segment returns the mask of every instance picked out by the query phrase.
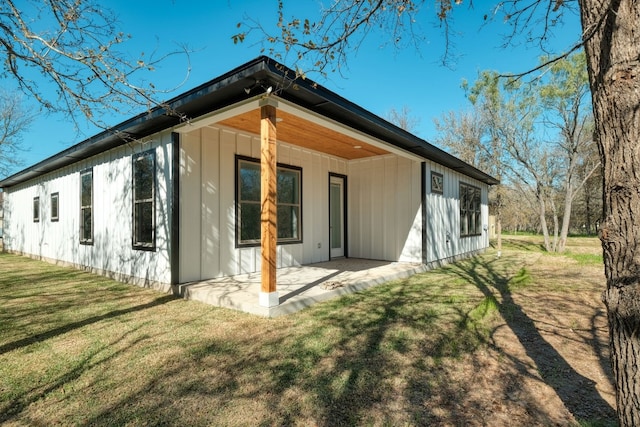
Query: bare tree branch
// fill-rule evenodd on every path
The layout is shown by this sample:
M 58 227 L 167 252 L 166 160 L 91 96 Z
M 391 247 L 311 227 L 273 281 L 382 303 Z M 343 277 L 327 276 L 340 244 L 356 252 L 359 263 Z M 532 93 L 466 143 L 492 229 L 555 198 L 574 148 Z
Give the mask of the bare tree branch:
M 6 175 L 13 167 L 21 165 L 21 153 L 24 151 L 22 145 L 22 134 L 28 127 L 34 118 L 34 115 L 27 110 L 18 93 L 0 90 L 0 175 Z
M 116 18 L 95 0 L 46 0 L 42 2 L 25 0 L 18 7 L 14 0 L 5 0 L 0 12 L 0 75 L 6 79 L 12 79 L 25 94 L 34 99 L 48 111 L 66 113 L 77 125 L 79 119 L 86 119 L 100 127 L 107 127 L 100 114 L 109 111 L 119 113 L 162 105 L 161 97 L 176 88 L 161 90 L 144 80 L 145 73 L 152 71 L 167 58 L 174 55 L 184 55 L 188 62 L 189 52 L 186 47 L 164 54 L 153 53 L 147 57 L 142 52 L 138 58 L 131 59 L 116 49 L 131 37 L 116 30 Z M 188 76 L 190 67 L 186 66 L 184 82 Z
M 411 114 L 411 110 L 408 106 L 404 106 L 399 110 L 394 109 L 396 108 L 391 108 L 385 116 L 388 121 L 409 132 L 414 132 L 420 123 L 420 117 L 415 116 Z
M 294 17 L 290 20 L 285 19 L 284 2 L 279 0 L 277 13 L 279 34 L 275 34 L 265 28 L 257 21 L 249 17 L 237 26 L 244 30 L 233 36 L 234 43 L 242 42 L 251 34 L 257 31 L 260 40 L 264 40 L 269 47 L 263 47 L 263 51 L 278 59 L 283 59 L 283 55 L 294 54 L 299 74 L 303 76 L 310 72 L 318 72 L 326 76 L 327 67 L 332 67 L 331 71 L 340 72 L 347 63 L 348 55 L 357 50 L 362 41 L 375 29 L 383 31 L 390 36 L 391 43 L 398 45 L 404 40 L 406 34 L 411 42 L 415 42 L 418 37 L 412 28 L 418 9 L 418 3 L 411 0 L 391 0 L 353 1 L 341 0 L 332 2 L 330 6 L 322 11 L 322 17 L 316 22 L 303 18 Z M 304 61 L 303 65 L 297 64 Z
M 279 60 L 292 53 L 300 76 L 312 72 L 318 72 L 325 76 L 328 70 L 341 72 L 348 63 L 349 56 L 357 50 L 367 36 L 374 31 L 384 34 L 389 43 L 399 48 L 410 42 L 418 51 L 426 33 L 414 31 L 421 9 L 428 11 L 433 8 L 433 23 L 438 24 L 444 41 L 441 62 L 447 66 L 452 66 L 454 53 L 454 32 L 452 22 L 456 9 L 465 4 L 470 8 L 476 7 L 472 1 L 454 0 L 437 0 L 433 6 L 423 0 L 377 0 L 363 1 L 335 0 L 326 8 L 321 11 L 321 16 L 315 21 L 301 17 L 285 18 L 285 0 L 278 0 L 278 33 L 265 27 L 250 16 L 237 25 L 241 32 L 231 36 L 235 43 L 244 42 L 253 32 L 257 34 L 265 52 Z M 504 35 L 504 46 L 511 45 L 524 36 L 528 44 L 535 44 L 541 51 L 553 54 L 548 65 L 553 64 L 553 59 L 566 57 L 580 47 L 584 40 L 577 40 L 565 53 L 557 54 L 548 49 L 549 41 L 554 39 L 554 31 L 561 27 L 567 14 L 578 14 L 576 0 L 506 0 L 499 3 L 489 12 L 483 16 L 487 24 L 500 19 L 510 25 L 510 32 Z M 543 65 L 534 70 L 527 70 L 523 75 L 543 69 Z

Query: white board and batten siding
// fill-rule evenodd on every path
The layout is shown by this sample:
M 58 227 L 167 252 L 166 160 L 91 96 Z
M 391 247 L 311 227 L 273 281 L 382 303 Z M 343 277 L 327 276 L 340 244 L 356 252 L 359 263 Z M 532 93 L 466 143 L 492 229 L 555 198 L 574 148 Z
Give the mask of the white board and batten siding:
M 236 247 L 235 237 L 236 155 L 260 159 L 260 138 L 256 135 L 251 135 L 222 127 L 205 127 L 181 135 L 180 186 L 180 282 L 184 282 L 256 272 L 260 270 L 260 247 Z M 347 162 L 341 159 L 278 141 L 277 150 L 277 162 L 302 168 L 302 243 L 277 245 L 277 264 L 279 268 L 325 261 L 329 259 L 328 192 L 328 173 L 347 174 Z
M 489 241 L 487 228 L 488 222 L 488 185 L 472 178 L 454 171 L 434 162 L 426 162 L 426 171 L 427 257 L 427 263 L 434 263 L 453 260 L 463 255 L 482 251 L 488 247 Z M 481 189 L 482 234 L 478 236 L 460 237 L 460 207 L 459 188 L 461 182 L 472 185 Z M 431 193 L 431 171 L 441 174 L 443 178 L 443 194 Z
M 328 178 L 330 173 L 347 176 L 348 257 L 419 263 L 423 261 L 422 236 L 422 201 L 421 162 L 393 154 L 350 161 L 278 141 L 277 158 L 279 163 L 302 168 L 302 243 L 277 245 L 277 264 L 279 268 L 320 262 L 329 260 Z M 258 135 L 251 135 L 228 128 L 211 126 L 198 129 L 181 135 L 180 181 L 180 282 L 260 272 L 260 247 L 236 247 L 235 237 L 236 155 L 260 159 L 260 140 Z M 489 245 L 486 230 L 480 236 L 460 237 L 459 183 L 463 182 L 481 188 L 482 216 L 484 224 L 488 221 L 487 185 L 433 162 L 426 161 L 427 263 L 447 261 L 485 249 Z M 432 170 L 443 175 L 444 190 L 442 195 L 430 193 L 430 174 Z
M 408 262 L 422 262 L 421 163 L 395 155 L 382 156 L 351 161 L 349 165 L 348 182 L 348 195 L 349 257 Z
M 170 133 L 164 132 L 147 141 L 119 147 L 12 187 L 5 189 L 6 220 L 4 230 L 4 241 L 6 250 L 90 270 L 122 280 L 165 289 L 171 281 L 169 258 L 170 218 L 171 166 Z M 156 194 L 155 198 L 156 250 L 152 252 L 132 249 L 132 154 L 153 149 L 156 154 Z M 80 244 L 80 173 L 91 168 L 93 172 L 93 244 Z M 59 221 L 51 221 L 51 197 L 52 193 L 58 193 Z M 37 223 L 33 221 L 33 197 L 40 197 L 40 219 Z
M 406 262 L 422 262 L 422 240 L 421 163 L 393 155 L 349 161 L 349 255 L 355 257 Z M 426 264 L 433 264 L 450 261 L 488 248 L 488 188 L 486 184 L 433 162 L 427 161 L 425 178 L 426 204 Z M 460 211 L 459 186 L 461 182 L 472 185 L 481 189 L 482 234 L 478 236 L 460 237 Z M 443 194 L 431 194 L 431 170 L 443 176 Z
M 4 246 L 7 250 L 95 271 L 125 281 L 167 289 L 171 279 L 170 253 L 172 186 L 171 134 L 167 130 L 143 142 L 123 146 L 6 189 L 4 194 L 5 200 Z M 277 162 L 302 169 L 302 243 L 277 245 L 277 267 L 297 266 L 329 260 L 329 175 L 336 174 L 347 176 L 348 257 L 422 263 L 422 202 L 421 161 L 393 154 L 351 161 L 278 141 Z M 222 127 L 203 127 L 180 135 L 180 258 L 180 283 L 260 271 L 260 247 L 236 247 L 235 235 L 236 195 L 236 155 L 260 159 L 260 137 Z M 426 161 L 426 263 L 436 263 L 485 249 L 488 245 L 488 234 L 484 226 L 488 220 L 488 185 L 432 162 Z M 154 149 L 156 156 L 156 247 L 155 251 L 135 250 L 132 245 L 132 154 Z M 459 182 L 470 184 L 481 189 L 483 231 L 480 236 L 460 237 Z M 93 208 L 94 244 L 80 245 L 80 172 L 93 168 Z M 444 186 L 442 195 L 430 192 L 430 171 L 442 173 Z M 50 221 L 50 202 L 52 193 L 59 193 L 59 221 Z M 40 221 L 33 222 L 33 197 L 40 199 Z

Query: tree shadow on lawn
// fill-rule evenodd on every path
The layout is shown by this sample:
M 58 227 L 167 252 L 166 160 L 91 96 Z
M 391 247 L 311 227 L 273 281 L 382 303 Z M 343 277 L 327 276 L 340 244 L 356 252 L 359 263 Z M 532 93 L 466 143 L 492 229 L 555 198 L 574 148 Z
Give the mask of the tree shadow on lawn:
M 494 266 L 497 260 L 485 260 L 475 257 L 469 260 L 458 263 L 455 270 L 462 278 L 471 282 L 488 298 L 492 298 L 496 301 L 497 309 L 524 349 L 528 357 L 532 359 L 543 381 L 553 388 L 566 407 L 577 420 L 593 420 L 594 415 L 602 420 L 616 420 L 615 409 L 600 395 L 593 381 L 579 374 L 541 334 L 535 323 L 525 312 L 522 306 L 515 302 L 509 286 L 511 276 L 498 272 Z M 595 316 L 591 318 L 590 336 L 583 339 L 593 348 L 604 371 L 609 373 L 608 360 L 596 335 Z M 528 367 L 526 362 L 503 352 L 523 374 L 527 374 Z M 494 292 L 498 293 L 500 301 L 495 298 Z
M 92 407 L 81 407 L 73 423 L 80 425 L 121 425 L 135 423 L 174 425 L 182 424 L 287 425 L 311 423 L 321 426 L 348 425 L 391 425 L 478 424 L 480 413 L 490 424 L 491 408 L 480 401 L 467 399 L 458 379 L 452 377 L 457 361 L 486 342 L 487 335 L 469 326 L 470 311 L 475 307 L 475 300 L 499 294 L 498 310 L 537 366 L 542 379 L 551 386 L 576 418 L 595 406 L 608 419 L 614 419 L 613 410 L 599 395 L 592 382 L 577 373 L 541 335 L 535 324 L 514 301 L 509 289 L 509 276 L 482 258 L 459 263 L 451 269 L 457 276 L 449 275 L 440 283 L 422 283 L 419 277 L 377 287 L 318 305 L 286 318 L 256 320 L 245 314 L 228 320 L 221 309 L 211 309 L 220 315 L 210 315 L 205 329 L 199 331 L 190 343 L 176 343 L 174 338 L 164 344 L 174 346 L 171 357 L 134 384 L 119 385 L 117 390 L 97 391 L 89 396 L 76 396 L 75 399 L 90 398 L 97 403 Z M 9 421 L 47 392 L 78 380 L 84 372 L 104 363 L 92 353 L 46 385 L 43 393 L 15 400 Z M 168 295 L 149 303 L 90 318 L 39 334 L 40 341 L 105 318 L 151 307 L 174 299 Z M 473 296 L 455 293 L 455 280 L 471 283 L 480 291 Z M 531 376 L 530 366 L 524 361 L 511 357 L 511 361 L 523 375 Z M 518 386 L 516 379 L 496 386 L 500 391 L 498 399 Z M 553 423 L 552 417 L 541 410 L 534 419 L 543 425 Z M 455 412 L 455 400 L 478 406 L 471 410 Z M 21 340 L 10 344 L 15 348 L 31 343 Z M 206 333 L 219 328 L 232 330 L 227 333 Z M 580 387 L 583 393 L 576 394 L 567 384 Z M 451 369 L 442 368 L 441 361 L 446 362 Z M 598 347 L 594 329 L 593 347 Z M 190 328 L 182 323 L 172 327 Z M 467 297 L 473 304 L 462 304 Z M 132 357 L 122 351 L 122 358 Z M 437 409 L 433 402 L 443 402 Z
M 163 371 L 141 388 L 108 407 L 87 421 L 88 425 L 124 424 L 145 415 L 148 422 L 178 422 L 191 407 L 206 413 L 196 424 L 218 423 L 229 424 L 227 408 L 239 413 L 231 424 L 276 425 L 288 426 L 307 422 L 322 426 L 375 424 L 396 425 L 398 412 L 408 413 L 405 424 L 424 424 L 433 418 L 421 401 L 412 402 L 410 407 L 386 408 L 396 400 L 394 384 L 408 367 L 398 362 L 411 356 L 412 350 L 424 348 L 425 343 L 414 341 L 411 329 L 423 331 L 427 328 L 437 328 L 438 314 L 424 309 L 426 304 L 413 305 L 421 291 L 407 285 L 384 291 L 371 290 L 315 306 L 313 317 L 304 316 L 296 321 L 295 314 L 286 320 L 263 320 L 272 324 L 291 328 L 290 333 L 283 329 L 276 332 L 269 339 L 261 341 L 247 334 L 228 336 L 226 341 L 218 339 L 206 339 L 188 350 L 189 357 L 181 359 L 179 365 Z M 462 333 L 460 329 L 443 332 L 429 348 L 440 355 L 448 353 L 449 343 Z M 243 406 L 247 401 L 262 408 L 255 420 Z M 412 358 L 406 362 L 411 371 L 432 369 L 426 364 L 418 367 Z M 476 337 L 469 337 L 469 347 L 458 351 L 471 351 L 481 340 Z M 422 396 L 430 391 L 428 385 L 423 384 Z
M 80 328 L 108 319 L 139 311 L 147 309 L 176 300 L 176 297 L 172 295 L 167 295 L 155 299 L 148 303 L 130 307 L 124 309 L 114 310 L 100 315 L 94 316 L 78 321 L 67 323 L 55 328 L 8 343 L 0 345 L 0 355 L 32 344 L 44 341 Z
M 545 249 L 544 243 L 537 243 L 536 241 L 524 239 L 512 238 L 508 236 L 502 236 L 502 240 L 503 250 L 510 248 L 530 252 L 537 252 L 544 251 Z M 491 248 L 497 249 L 497 243 L 494 239 L 490 243 Z
M 263 319 L 273 324 L 288 325 L 293 329 L 290 334 L 282 329 L 265 341 L 246 334 L 229 335 L 226 341 L 209 338 L 188 349 L 189 358 L 183 358 L 179 365 L 158 373 L 156 377 L 130 396 L 126 396 L 90 419 L 88 425 L 105 425 L 131 422 L 145 413 L 150 423 L 162 420 L 171 424 L 189 416 L 183 411 L 198 404 L 208 413 L 196 423 L 227 423 L 220 420 L 230 415 L 224 413 L 225 407 L 234 406 L 240 415 L 230 424 L 259 425 L 293 425 L 300 422 L 300 417 L 311 417 L 319 426 L 350 425 L 361 424 L 371 406 L 383 401 L 389 392 L 379 373 L 392 369 L 381 344 L 390 325 L 410 320 L 400 310 L 410 296 L 397 292 L 386 301 L 377 300 L 376 306 L 370 306 L 369 313 L 355 316 L 341 313 L 340 309 L 374 302 L 374 298 L 361 294 L 339 300 L 319 309 L 315 318 L 318 327 L 303 323 Z M 257 402 L 263 409 L 256 419 L 241 409 L 243 402 Z M 408 344 L 400 336 L 391 342 L 388 351 L 405 351 Z M 433 320 L 427 313 L 414 320 L 422 324 L 430 324 Z M 131 404 L 133 396 L 145 396 Z
M 456 399 L 467 401 L 459 379 L 451 378 L 458 359 L 473 352 L 487 340 L 482 331 L 469 327 L 469 313 L 460 302 L 465 296 L 443 294 L 433 288 L 452 289 L 451 282 L 422 284 L 416 279 L 378 287 L 316 306 L 285 319 L 265 320 L 267 327 L 258 338 L 249 331 L 213 337 L 203 337 L 172 363 L 156 371 L 148 381 L 90 416 L 85 425 L 127 424 L 142 419 L 149 423 L 177 424 L 190 421 L 195 424 L 278 425 L 314 424 L 320 426 L 351 425 L 397 425 L 478 424 L 478 413 L 489 423 L 493 414 L 482 401 L 474 400 L 475 409 L 455 412 Z M 488 280 L 507 280 L 494 273 L 481 278 L 472 267 L 461 275 L 489 294 Z M 540 411 L 534 418 L 542 424 L 552 424 L 552 417 Z M 504 395 L 517 385 L 514 381 L 496 385 Z M 530 375 L 522 361 L 515 360 L 525 375 Z M 453 370 L 441 367 L 442 360 Z M 536 329 L 532 321 L 526 327 Z M 443 403 L 435 409 L 433 402 Z
M 36 381 L 31 388 L 15 395 L 9 401 L 0 401 L 0 424 L 14 420 L 31 425 L 42 425 L 42 420 L 29 420 L 29 416 L 21 413 L 30 406 L 40 400 L 45 399 L 52 393 L 61 390 L 64 395 L 66 389 L 88 371 L 97 369 L 111 360 L 115 359 L 128 350 L 124 348 L 113 352 L 112 347 L 125 340 L 128 336 L 136 334 L 138 327 L 125 332 L 116 340 L 90 349 L 74 361 L 70 368 L 50 380 L 44 381 Z M 128 349 L 149 338 L 141 335 L 128 344 Z M 131 312 L 136 310 L 127 310 Z

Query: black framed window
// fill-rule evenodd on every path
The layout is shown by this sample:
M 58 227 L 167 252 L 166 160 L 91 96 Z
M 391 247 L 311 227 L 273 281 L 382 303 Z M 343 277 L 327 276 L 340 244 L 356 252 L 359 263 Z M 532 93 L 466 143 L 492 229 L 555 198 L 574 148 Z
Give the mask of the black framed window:
M 40 204 L 39 197 L 34 197 L 33 200 L 33 222 L 39 222 L 40 220 Z
M 481 192 L 480 188 L 464 183 L 460 183 L 460 234 L 462 237 L 469 236 L 480 235 L 482 231 L 481 208 Z
M 57 192 L 51 194 L 51 216 L 50 221 L 55 222 L 59 220 L 59 193 Z
M 92 169 L 88 169 L 80 173 L 80 244 L 93 244 L 93 173 Z
M 156 168 L 155 155 L 155 151 L 148 151 L 133 156 L 132 160 L 133 176 L 133 247 L 137 249 L 150 250 L 155 250 L 155 197 L 156 187 L 155 172 Z
M 238 156 L 236 163 L 236 209 L 236 242 L 238 246 L 254 246 L 260 244 L 261 234 L 261 190 L 260 163 L 256 159 L 246 158 Z M 277 215 L 278 243 L 298 243 L 302 241 L 302 196 L 301 192 L 302 168 L 279 164 L 277 168 Z

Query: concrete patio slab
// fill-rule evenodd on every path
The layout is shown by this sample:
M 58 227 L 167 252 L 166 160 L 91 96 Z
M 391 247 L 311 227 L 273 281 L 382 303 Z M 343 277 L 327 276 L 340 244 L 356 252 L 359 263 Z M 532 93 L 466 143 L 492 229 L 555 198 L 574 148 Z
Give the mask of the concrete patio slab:
M 186 299 L 198 301 L 216 306 L 234 309 L 267 317 L 275 317 L 293 313 L 316 303 L 347 294 L 355 292 L 392 280 L 404 278 L 427 270 L 426 266 L 418 263 L 405 263 L 348 258 L 297 267 L 282 268 L 277 270 L 277 288 L 280 304 L 273 307 L 266 307 L 259 305 L 260 282 L 261 278 L 260 272 L 198 282 L 187 283 L 179 286 L 179 293 Z

